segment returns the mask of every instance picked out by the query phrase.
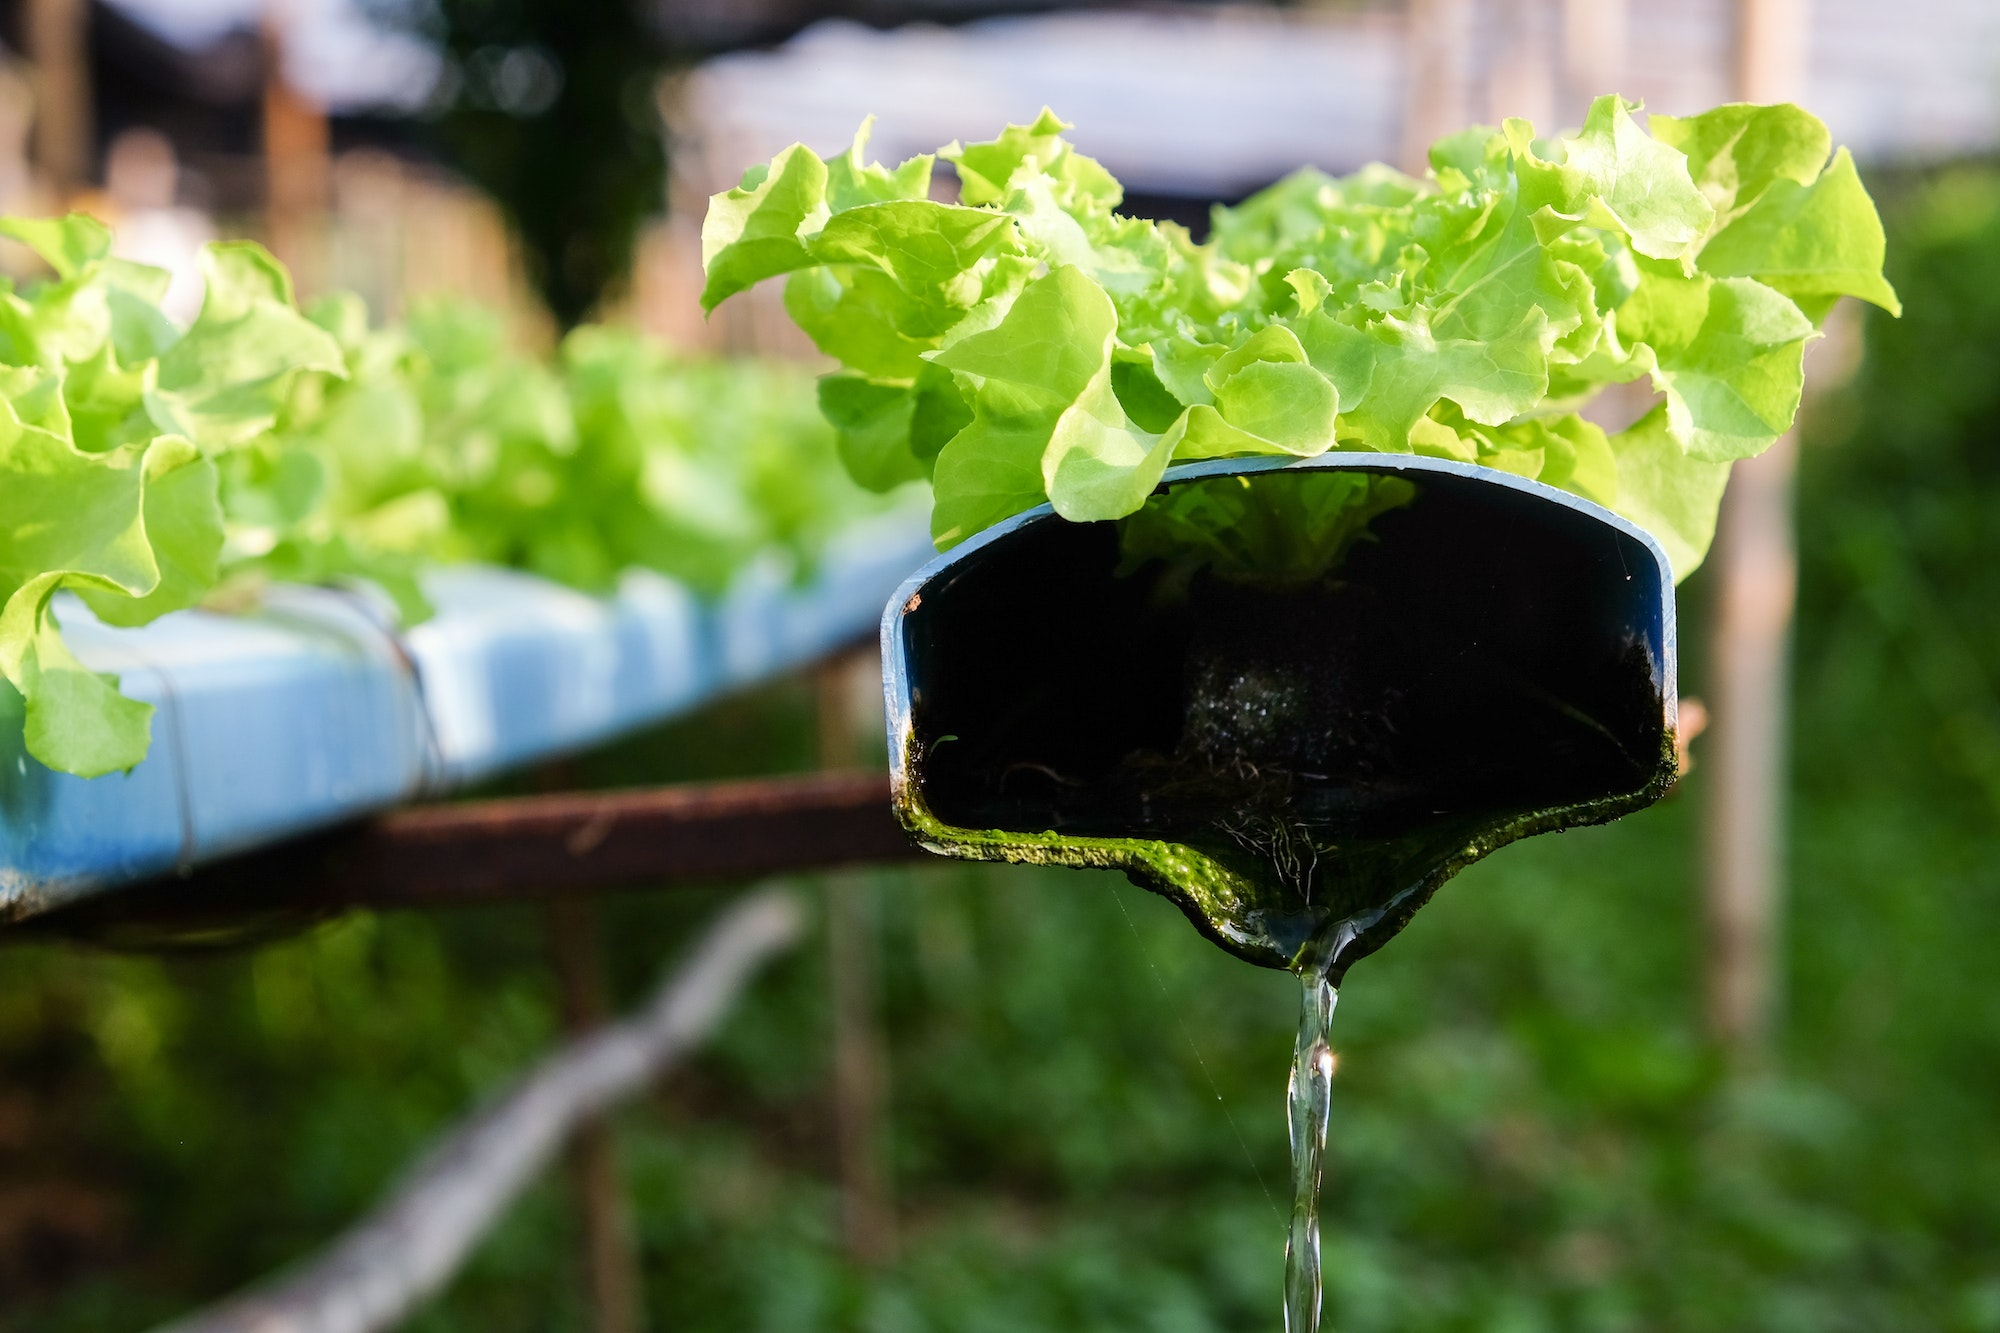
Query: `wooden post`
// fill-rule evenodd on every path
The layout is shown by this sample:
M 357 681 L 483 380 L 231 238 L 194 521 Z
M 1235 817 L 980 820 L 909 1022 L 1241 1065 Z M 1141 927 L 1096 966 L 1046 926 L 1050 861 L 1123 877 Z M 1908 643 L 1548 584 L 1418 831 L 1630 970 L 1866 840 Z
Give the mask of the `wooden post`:
M 263 159 L 266 178 L 266 227 L 268 247 L 291 271 L 295 281 L 305 292 L 317 291 L 324 270 L 320 255 L 331 193 L 330 136 L 325 109 L 290 84 L 285 75 L 285 29 L 275 8 L 262 28 L 266 78 L 262 102 Z
M 1420 176 L 1428 166 L 1428 148 L 1435 139 L 1465 127 L 1470 118 L 1468 76 L 1471 10 L 1470 0 L 1408 0 L 1405 35 L 1405 117 L 1401 157 L 1404 170 Z
M 1709 1036 L 1737 1070 L 1752 1070 L 1769 1059 L 1778 1007 L 1787 739 L 1788 649 L 1795 596 L 1796 560 L 1792 521 L 1797 445 L 1790 433 L 1762 456 L 1735 464 L 1721 513 L 1713 555 L 1715 607 L 1707 701 L 1712 719 L 1706 744 L 1708 773 L 1705 829 L 1706 1017 Z M 1738 86 L 1744 100 L 1767 103 L 1800 96 L 1805 72 L 1806 0 L 1739 0 Z
M 1807 70 L 1809 19 L 1808 0 L 1739 0 L 1737 46 L 1739 95 L 1746 101 L 1764 103 L 1799 99 L 1804 95 Z
M 895 1226 L 891 1185 L 883 1158 L 888 1084 L 887 1045 L 879 1009 L 881 980 L 877 956 L 872 883 L 865 871 L 826 876 L 828 955 L 834 1035 L 834 1100 L 841 1197 L 841 1233 L 849 1258 L 867 1266 L 888 1262 L 895 1252 Z M 857 720 L 866 690 L 879 695 L 879 665 L 873 650 L 838 657 L 820 666 L 816 679 L 821 766 L 842 769 L 854 763 L 861 745 Z
M 568 1167 L 581 1224 L 586 1284 L 597 1333 L 638 1333 L 643 1326 L 641 1283 L 613 1134 L 605 1118 L 593 1117 L 579 1123 L 569 1148 Z M 558 984 L 565 1031 L 577 1038 L 605 1026 L 609 1014 L 604 982 L 596 903 L 586 899 L 562 897 L 551 900 L 547 910 L 547 935 Z
M 34 66 L 35 113 L 32 143 L 36 162 L 61 200 L 65 201 L 88 181 L 91 166 L 92 134 L 91 95 L 87 54 L 88 0 L 30 0 L 25 9 L 24 36 L 27 54 Z
M 1763 455 L 1734 468 L 1718 525 L 1716 602 L 1706 701 L 1714 717 L 1706 741 L 1705 911 L 1707 936 L 1706 1016 L 1709 1034 L 1735 1067 L 1752 1070 L 1767 1058 L 1775 1021 L 1782 889 L 1788 650 L 1796 577 L 1792 519 L 1797 438 L 1789 433 Z
M 1624 93 L 1627 39 L 1627 0 L 1563 0 L 1563 114 L 1579 122 L 1590 101 L 1606 93 Z
M 1551 133 L 1559 126 L 1557 70 L 1551 58 L 1546 28 L 1547 0 L 1505 0 L 1488 19 L 1497 36 L 1486 73 L 1486 108 L 1483 120 L 1492 125 L 1517 116 L 1531 121 L 1541 133 Z

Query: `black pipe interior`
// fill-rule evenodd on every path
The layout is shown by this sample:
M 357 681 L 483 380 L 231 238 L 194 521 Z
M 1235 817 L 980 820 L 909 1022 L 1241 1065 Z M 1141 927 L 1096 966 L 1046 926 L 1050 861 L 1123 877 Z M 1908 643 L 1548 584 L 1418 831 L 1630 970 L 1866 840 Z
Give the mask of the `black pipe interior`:
M 961 828 L 1161 839 L 1240 861 L 1244 841 L 1225 827 L 1272 803 L 1348 863 L 1342 883 L 1325 889 L 1357 912 L 1403 889 L 1468 839 L 1539 814 L 1637 797 L 1658 781 L 1664 737 L 1662 591 L 1657 562 L 1637 539 L 1566 503 L 1473 478 L 1425 473 L 1413 503 L 1378 517 L 1335 577 L 1299 587 L 1256 587 L 1199 575 L 1183 595 L 1165 595 L 1158 566 L 1121 576 L 1117 524 L 1033 521 L 967 557 L 928 584 L 904 622 L 918 786 L 933 815 Z M 1302 474 L 1276 471 L 1257 478 L 1265 486 Z M 1239 484 L 1229 476 L 1181 485 Z

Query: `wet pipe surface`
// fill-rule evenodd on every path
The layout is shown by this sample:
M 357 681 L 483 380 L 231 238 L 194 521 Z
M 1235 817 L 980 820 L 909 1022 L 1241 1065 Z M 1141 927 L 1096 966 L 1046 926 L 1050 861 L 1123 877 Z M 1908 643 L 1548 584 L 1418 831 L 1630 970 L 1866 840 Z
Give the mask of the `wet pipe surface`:
M 1381 515 L 1327 577 L 1260 587 L 1206 572 L 1170 586 L 1160 564 L 1122 572 L 1118 525 L 1030 517 L 934 567 L 912 585 L 886 621 L 899 815 L 925 845 L 958 856 L 1113 867 L 1176 902 L 1208 938 L 1253 963 L 1322 973 L 1331 981 L 1395 934 L 1438 886 L 1465 865 L 1520 836 L 1614 818 L 1661 796 L 1673 779 L 1674 674 L 1671 579 L 1656 549 L 1620 520 L 1563 494 L 1468 467 L 1382 464 L 1417 484 L 1410 503 Z M 1307 470 L 1249 468 L 1169 483 L 1200 486 L 1283 485 Z

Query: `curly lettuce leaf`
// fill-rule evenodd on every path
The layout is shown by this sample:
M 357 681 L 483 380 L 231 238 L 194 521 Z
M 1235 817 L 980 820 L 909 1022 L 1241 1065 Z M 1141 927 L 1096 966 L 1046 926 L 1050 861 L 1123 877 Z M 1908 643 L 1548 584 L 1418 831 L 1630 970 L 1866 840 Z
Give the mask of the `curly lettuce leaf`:
M 1089 468 L 1089 438 L 1100 421 L 1109 380 L 1109 348 L 1117 317 L 1105 293 L 1078 270 L 1065 265 L 1028 284 L 993 327 L 974 332 L 938 353 L 934 360 L 968 387 L 973 419 L 946 444 L 935 462 L 933 529 L 941 545 L 954 542 L 1041 501 L 1049 492 L 1043 466 L 1058 428 L 1072 413 L 1085 417 L 1068 449 L 1051 461 L 1057 467 L 1080 448 L 1077 464 Z
M 159 357 L 156 382 L 145 396 L 146 407 L 161 431 L 181 434 L 214 451 L 240 444 L 270 429 L 284 406 L 293 381 L 303 371 L 345 375 L 345 358 L 336 340 L 297 311 L 288 274 L 264 249 L 250 242 L 226 242 L 205 247 L 201 259 L 207 294 L 195 323 Z
M 53 607 L 58 592 L 75 593 L 106 623 L 131 627 L 196 603 L 218 583 L 226 535 L 216 455 L 270 431 L 302 373 L 344 374 L 339 346 L 297 312 L 284 271 L 258 248 L 241 244 L 212 247 L 203 255 L 210 291 L 199 319 L 184 332 L 159 310 L 168 275 L 110 257 L 111 232 L 95 219 L 73 214 L 63 219 L 0 219 L 0 232 L 28 244 L 49 266 L 54 278 L 0 296 L 0 642 L 0 670 L 24 701 L 24 736 L 30 754 L 51 767 L 87 777 L 131 767 L 147 752 L 151 708 L 119 694 L 116 681 L 88 670 L 67 650 Z
M 1844 295 L 1898 308 L 1882 273 L 1882 229 L 1849 156 L 1799 107 L 1724 106 L 1695 117 L 1637 119 L 1633 103 L 1603 97 L 1574 134 L 1541 139 L 1525 120 L 1447 136 L 1422 181 L 1377 165 L 1338 179 L 1307 168 L 1215 217 L 1210 241 L 1196 245 L 1182 228 L 1118 215 L 1119 183 L 1064 138 L 1069 127 L 1049 111 L 986 142 L 939 149 L 959 176 L 959 203 L 880 199 L 889 181 L 928 182 L 930 157 L 895 170 L 860 165 L 866 130 L 842 156 L 820 159 L 796 145 L 713 201 L 704 233 L 710 304 L 764 276 L 787 273 L 787 309 L 841 368 L 820 395 L 853 475 L 872 487 L 929 475 L 941 547 L 1043 500 L 1077 522 L 1131 515 L 1173 459 L 1319 453 L 1331 448 L 1431 453 L 1531 476 L 1645 518 L 1686 574 L 1705 552 L 1728 462 L 1760 453 L 1790 427 L 1801 398 L 1804 350 L 1833 301 Z M 1576 414 L 1603 388 L 1645 378 L 1663 401 L 1640 425 L 1611 437 Z
M 1689 458 L 1673 436 L 1665 403 L 1611 440 L 1616 467 L 1616 487 L 1606 504 L 1651 533 L 1663 548 L 1678 582 L 1699 566 L 1712 543 L 1722 497 L 1729 476 L 1730 464 Z
M 119 696 L 115 680 L 87 671 L 65 647 L 50 602 L 60 590 L 79 592 L 100 616 L 117 624 L 136 624 L 193 603 L 213 582 L 223 535 L 214 468 L 190 441 L 171 436 L 95 454 L 76 449 L 54 412 L 24 415 L 0 396 L 0 588 L 7 595 L 0 617 L 0 670 L 26 702 L 26 740 L 31 754 L 50 766 L 87 777 L 130 767 L 144 757 L 152 707 Z M 47 400 L 49 378 L 33 370 L 0 371 L 0 395 L 11 392 L 30 405 Z

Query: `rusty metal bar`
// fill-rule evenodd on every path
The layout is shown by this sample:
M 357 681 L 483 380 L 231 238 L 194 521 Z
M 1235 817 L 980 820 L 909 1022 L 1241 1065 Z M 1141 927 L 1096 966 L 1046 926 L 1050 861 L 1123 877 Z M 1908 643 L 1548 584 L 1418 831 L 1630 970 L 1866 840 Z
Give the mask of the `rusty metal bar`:
M 340 867 L 338 895 L 345 905 L 399 906 L 543 896 L 551 892 L 640 884 L 713 883 L 856 864 L 913 859 L 922 854 L 913 848 L 891 814 L 886 774 L 828 773 L 628 791 L 580 793 L 422 807 L 392 813 L 364 829 Z
M 135 939 L 127 927 L 211 919 L 223 922 L 249 914 L 322 915 L 353 908 L 420 908 L 557 897 L 619 888 L 683 886 L 747 881 L 771 875 L 921 859 L 925 854 L 909 841 L 891 814 L 888 777 L 875 771 L 822 773 L 620 791 L 580 792 L 421 806 L 394 811 L 367 822 L 263 849 L 203 868 L 98 896 L 27 924 Z

